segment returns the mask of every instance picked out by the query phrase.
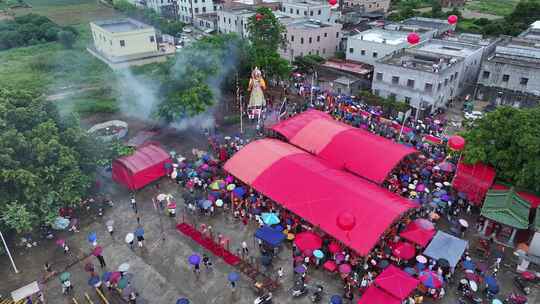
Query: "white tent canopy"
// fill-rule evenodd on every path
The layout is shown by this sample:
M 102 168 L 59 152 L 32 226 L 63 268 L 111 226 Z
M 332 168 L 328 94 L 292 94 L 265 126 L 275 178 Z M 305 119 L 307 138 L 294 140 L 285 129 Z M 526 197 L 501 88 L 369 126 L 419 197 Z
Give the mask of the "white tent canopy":
M 19 301 L 40 291 L 40 289 L 37 281 L 35 281 L 31 283 L 11 292 L 11 296 L 14 302 L 15 302 Z

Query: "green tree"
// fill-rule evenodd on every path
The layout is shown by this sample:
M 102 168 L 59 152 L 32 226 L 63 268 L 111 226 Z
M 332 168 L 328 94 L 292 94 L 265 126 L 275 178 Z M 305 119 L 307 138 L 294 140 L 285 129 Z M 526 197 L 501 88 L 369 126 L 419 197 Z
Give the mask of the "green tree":
M 76 36 L 70 31 L 65 31 L 63 30 L 58 32 L 58 41 L 66 48 L 71 49 L 76 40 Z
M 483 118 L 479 120 L 463 134 L 467 142 L 464 152 L 465 162 L 472 163 L 480 161 L 490 164 L 496 168 L 498 178 L 521 188 L 540 193 L 540 130 L 538 126 L 540 122 L 540 107 L 529 109 L 518 109 L 511 107 L 499 107 L 493 112 L 489 113 Z
M 76 204 L 87 192 L 95 178 L 96 161 L 100 158 L 102 144 L 80 127 L 77 116 L 60 117 L 55 105 L 40 98 L 35 93 L 24 91 L 11 91 L 0 87 L 0 208 L 1 218 L 0 223 L 14 229 L 23 229 L 28 221 L 33 225 L 48 218 L 62 206 Z
M 432 0 L 431 7 L 431 16 L 434 17 L 440 17 L 443 15 L 442 8 L 441 3 L 440 5 L 440 0 Z
M 300 56 L 296 57 L 293 63 L 299 70 L 305 73 L 307 73 L 316 72 L 320 66 L 326 62 L 326 60 L 322 57 L 318 55 L 307 55 L 305 56 Z

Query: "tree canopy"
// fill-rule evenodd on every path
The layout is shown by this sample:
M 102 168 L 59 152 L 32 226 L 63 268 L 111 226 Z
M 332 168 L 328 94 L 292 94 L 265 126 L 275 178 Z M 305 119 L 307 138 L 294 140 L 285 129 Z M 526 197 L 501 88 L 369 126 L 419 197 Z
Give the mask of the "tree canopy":
M 96 162 L 100 156 L 100 143 L 81 128 L 76 117 L 61 117 L 53 104 L 42 99 L 32 92 L 20 91 L 12 91 L 0 88 L 0 225 L 7 226 L 20 232 L 27 232 L 37 223 L 51 220 L 57 213 L 59 207 L 77 204 L 91 186 L 95 178 Z
M 483 118 L 479 120 L 463 134 L 467 142 L 464 152 L 465 162 L 474 163 L 479 161 L 488 163 L 497 169 L 497 178 L 516 186 L 533 192 L 540 193 L 540 129 L 540 107 L 529 109 L 518 109 L 510 107 L 499 107 L 493 112 L 489 113 Z

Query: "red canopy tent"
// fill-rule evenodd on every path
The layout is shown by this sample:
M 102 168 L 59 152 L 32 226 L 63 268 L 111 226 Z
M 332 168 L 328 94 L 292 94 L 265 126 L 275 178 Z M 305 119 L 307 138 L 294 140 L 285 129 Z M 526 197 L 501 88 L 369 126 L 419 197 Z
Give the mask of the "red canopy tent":
M 423 247 L 426 247 L 436 233 L 436 229 L 434 227 L 432 223 L 425 223 L 426 219 L 420 219 L 412 222 L 407 225 L 404 230 L 400 233 L 400 237 Z
M 540 197 L 528 192 L 520 191 L 516 193 L 523 199 L 530 203 L 531 207 L 531 209 L 536 209 L 539 205 L 540 207 Z M 508 190 L 511 189 L 507 186 L 499 184 L 495 184 L 492 188 L 494 190 Z
M 396 298 L 400 300 L 407 298 L 412 291 L 416 289 L 420 282 L 416 279 L 412 277 L 394 265 L 389 265 L 380 275 L 376 277 L 375 284 L 380 288 Z
M 330 115 L 316 110 L 310 110 L 274 125 L 272 129 L 286 138 L 290 143 L 323 159 L 340 169 L 346 170 L 379 184 L 383 182 L 394 167 L 405 157 L 417 152 L 415 149 L 396 143 L 388 139 L 334 120 Z
M 401 300 L 398 299 L 390 294 L 379 288 L 373 285 L 372 284 L 362 295 L 360 299 L 357 303 L 358 304 L 401 304 Z
M 467 195 L 467 199 L 472 202 L 477 204 L 481 204 L 487 192 L 493 183 L 496 173 L 495 169 L 488 165 L 481 163 L 477 163 L 473 165 L 469 165 L 465 164 L 460 161 L 457 167 L 456 174 L 453 181 L 453 186 L 457 191 L 465 193 Z
M 168 153 L 158 146 L 153 144 L 143 146 L 138 149 L 131 155 L 119 158 L 113 161 L 112 168 L 112 177 L 114 181 L 124 185 L 131 190 L 137 190 L 154 181 L 166 175 L 167 171 L 164 165 L 172 162 Z
M 282 141 L 271 139 L 262 139 L 250 143 L 228 160 L 224 166 L 225 170 L 239 179 L 298 215 L 348 246 L 362 256 L 367 255 L 377 243 L 386 230 L 407 211 L 416 206 L 406 199 L 381 187 L 335 167 L 325 161 Z M 335 220 L 345 211 L 355 216 L 356 224 L 350 233 L 339 228 Z

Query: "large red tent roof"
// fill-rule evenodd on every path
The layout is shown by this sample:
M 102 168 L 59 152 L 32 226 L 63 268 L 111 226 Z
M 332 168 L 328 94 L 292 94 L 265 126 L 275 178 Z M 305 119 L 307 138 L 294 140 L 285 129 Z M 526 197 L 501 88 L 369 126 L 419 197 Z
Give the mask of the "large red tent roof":
M 412 291 L 416 289 L 420 282 L 416 279 L 412 277 L 394 265 L 389 265 L 381 274 L 377 276 L 375 280 L 375 284 L 382 289 L 395 297 L 401 300 L 407 298 Z
M 493 183 L 496 173 L 495 169 L 488 165 L 482 163 L 478 163 L 471 165 L 465 164 L 460 161 L 457 167 L 456 174 L 453 181 L 453 187 L 460 192 L 466 193 L 469 201 L 479 204 L 483 201 L 485 195 Z
M 404 213 L 414 206 L 410 201 L 374 184 L 340 169 L 327 161 L 316 157 L 287 143 L 273 139 L 262 139 L 250 143 L 232 157 L 224 166 L 225 170 L 244 182 L 306 220 L 342 242 L 361 255 L 366 256 L 377 243 L 388 227 Z M 353 214 L 357 223 L 349 235 L 337 226 L 336 221 L 338 215 L 346 211 Z
M 340 169 L 344 169 L 381 185 L 391 171 L 402 159 L 411 154 L 417 152 L 415 149 L 396 143 L 388 139 L 334 120 L 330 115 L 316 110 L 309 110 L 273 126 L 272 130 L 284 136 L 290 143 L 327 161 Z
M 360 299 L 356 304 L 401 304 L 401 300 L 398 299 L 390 294 L 379 288 L 373 285 L 371 285 L 362 295 Z

